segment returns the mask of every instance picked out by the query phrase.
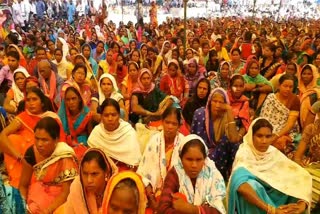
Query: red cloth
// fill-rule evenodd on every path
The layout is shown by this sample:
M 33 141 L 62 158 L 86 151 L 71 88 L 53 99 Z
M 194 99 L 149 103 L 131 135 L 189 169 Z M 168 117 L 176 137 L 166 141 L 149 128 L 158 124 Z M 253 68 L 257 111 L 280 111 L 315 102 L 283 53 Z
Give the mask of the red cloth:
M 241 46 L 241 59 L 246 60 L 247 60 L 248 57 L 253 54 L 252 51 L 252 44 L 250 43 L 242 43 Z

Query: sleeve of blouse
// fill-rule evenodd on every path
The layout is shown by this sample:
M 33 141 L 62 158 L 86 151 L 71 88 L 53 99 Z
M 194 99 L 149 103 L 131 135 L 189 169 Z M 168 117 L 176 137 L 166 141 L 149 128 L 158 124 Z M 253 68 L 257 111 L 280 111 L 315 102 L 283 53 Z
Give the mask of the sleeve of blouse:
M 297 96 L 294 96 L 294 101 L 293 99 L 292 103 L 290 107 L 290 111 L 298 111 L 299 113 L 300 109 L 300 102 Z
M 166 177 L 164 182 L 164 186 L 161 194 L 158 209 L 158 213 L 174 214 L 178 214 L 178 213 L 173 207 L 173 199 L 172 194 L 178 192 L 179 188 L 179 179 L 177 174 L 174 168 L 172 168 L 168 173 Z

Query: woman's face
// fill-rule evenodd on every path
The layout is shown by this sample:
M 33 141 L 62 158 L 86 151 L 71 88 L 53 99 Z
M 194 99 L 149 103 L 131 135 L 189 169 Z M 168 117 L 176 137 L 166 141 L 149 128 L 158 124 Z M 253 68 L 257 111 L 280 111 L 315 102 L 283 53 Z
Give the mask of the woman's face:
M 57 48 L 62 49 L 63 45 L 61 41 L 58 39 L 57 42 Z
M 313 79 L 313 73 L 311 69 L 309 68 L 305 68 L 302 72 L 301 76 L 302 82 L 305 84 L 303 85 L 307 85 L 311 83 Z
M 194 63 L 190 63 L 189 65 L 188 63 L 188 73 L 191 75 L 195 75 L 197 70 L 197 68 L 195 64 Z
M 136 43 L 135 42 L 131 42 L 130 45 L 130 49 L 132 50 L 136 48 Z
M 237 51 L 233 51 L 231 57 L 232 62 L 239 62 L 240 60 L 240 53 Z
M 232 87 L 231 85 L 231 90 L 232 96 L 236 98 L 237 99 L 239 99 L 242 95 L 245 89 L 244 85 L 244 81 L 241 79 L 236 79 L 233 83 Z
M 224 110 L 224 107 L 225 103 L 224 98 L 221 94 L 217 93 L 213 95 L 212 94 L 212 98 L 210 102 L 211 104 L 211 112 L 213 115 L 214 116 L 218 115 L 220 113 Z
M 61 51 L 56 50 L 55 53 L 55 58 L 57 62 L 61 62 L 63 55 Z
M 21 91 L 25 90 L 24 89 L 24 85 L 26 78 L 24 74 L 20 72 L 18 72 L 14 75 L 14 79 L 15 83 L 20 90 Z
M 179 46 L 179 54 L 180 56 L 184 56 L 184 47 L 183 46 Z
M 91 52 L 91 51 L 90 47 L 86 46 L 83 48 L 83 56 L 88 59 L 89 59 Z
M 42 107 L 41 99 L 40 98 L 37 94 L 33 92 L 29 92 L 27 95 L 26 102 L 26 108 L 30 113 L 35 114 L 39 114 L 43 112 Z
M 273 52 L 271 51 L 269 47 L 264 47 L 263 50 L 263 56 L 265 57 L 269 57 L 273 56 Z
M 81 98 L 82 97 L 78 97 L 78 96 L 74 91 L 70 90 L 69 89 L 65 95 L 65 100 L 66 108 L 71 112 L 78 112 L 80 110 Z
M 177 75 L 178 71 L 178 70 L 175 64 L 170 64 L 168 68 L 168 73 L 171 77 L 175 77 Z
M 291 93 L 292 95 L 294 84 L 295 83 L 291 80 L 286 80 L 281 84 L 279 86 L 279 93 L 284 97 L 288 97 Z
M 138 70 L 135 65 L 131 64 L 130 63 L 128 70 L 129 76 L 130 74 L 131 79 L 136 80 L 137 80 L 138 76 L 138 72 L 139 74 Z
M 253 144 L 256 150 L 257 150 L 260 152 L 266 152 L 271 144 L 272 144 L 271 138 L 272 136 L 272 132 L 270 128 L 266 127 L 263 127 L 259 129 L 253 134 Z
M 139 62 L 139 57 L 140 57 L 138 52 L 137 51 L 133 51 L 131 56 L 131 60 L 135 62 Z
M 34 132 L 35 138 L 35 143 L 37 150 L 40 154 L 42 156 L 46 158 L 50 157 L 54 151 L 56 147 L 57 141 L 57 139 L 53 139 L 48 132 L 44 129 L 36 129 L 35 134 Z
M 118 45 L 114 45 L 113 49 L 112 49 L 114 53 L 119 53 L 120 49 L 119 51 L 119 46 Z
M 86 73 L 84 68 L 79 68 L 74 72 L 73 77 L 73 78 L 76 82 L 76 83 L 80 84 L 80 85 L 84 83 L 86 78 Z
M 174 59 L 179 60 L 179 56 L 177 51 L 172 51 L 172 59 Z
M 54 51 L 55 49 L 55 44 L 51 41 L 49 41 L 48 44 L 48 48 L 50 51 Z M 57 42 L 57 46 L 59 49 L 58 44 L 59 42 Z M 59 41 L 59 40 L 58 39 L 58 41 Z
M 279 47 L 276 49 L 275 56 L 277 57 L 281 57 L 282 53 L 282 51 L 283 51 L 281 47 Z
M 163 124 L 164 136 L 169 138 L 172 139 L 176 136 L 180 126 L 176 114 L 170 114 L 165 118 L 163 120 Z
M 137 197 L 135 193 L 131 188 L 127 187 L 122 187 L 124 188 L 115 188 L 110 198 L 108 209 L 108 214 L 116 214 L 120 213 L 127 214 L 137 214 L 138 212 Z
M 204 99 L 207 95 L 209 90 L 209 87 L 207 83 L 205 82 L 201 82 L 198 84 L 197 91 L 197 95 L 200 99 Z
M 167 43 L 165 43 L 163 53 L 166 54 L 170 49 L 170 45 L 167 41 Z
M 114 89 L 112 82 L 109 78 L 103 78 L 100 84 L 101 89 L 104 95 L 106 95 L 108 97 L 110 96 Z
M 189 51 L 186 51 L 186 57 L 188 60 L 192 58 L 193 58 L 193 52 L 191 50 L 187 50 Z
M 219 41 L 216 41 L 215 44 L 215 49 L 216 51 L 220 51 L 221 49 L 221 45 Z
M 143 85 L 145 89 L 149 89 L 151 86 L 152 80 L 151 76 L 147 73 L 145 73 L 140 77 L 140 81 L 142 85 Z
M 105 189 L 106 183 L 106 173 L 99 165 L 96 159 L 92 159 L 92 160 L 85 162 L 82 164 L 81 175 L 83 185 L 85 189 L 89 192 L 95 193 L 100 192 Z
M 141 49 L 141 54 L 144 56 L 146 56 L 147 52 L 147 47 L 145 46 L 144 45 Z
M 75 56 L 79 53 L 75 50 L 71 50 L 70 53 L 70 57 L 73 62 L 75 60 Z
M 98 53 L 102 53 L 104 49 L 104 45 L 101 43 L 99 43 L 96 48 L 96 52 Z
M 229 77 L 229 65 L 226 63 L 224 63 L 221 68 L 220 73 L 222 79 L 228 79 Z
M 319 68 L 320 66 L 320 54 L 317 54 L 315 59 L 314 60 L 313 64 L 317 67 Z M 320 74 L 320 69 L 319 72 Z
M 119 127 L 120 121 L 119 123 L 120 115 L 114 106 L 108 106 L 106 107 L 105 107 L 102 113 L 102 115 L 101 119 L 105 129 L 110 132 L 115 130 Z
M 187 175 L 192 179 L 196 179 L 204 166 L 205 158 L 203 154 L 198 146 L 192 146 L 194 147 L 189 147 L 189 148 L 185 154 L 183 155 L 181 159 L 184 170 Z
M 294 51 L 298 52 L 301 51 L 301 43 L 298 41 L 297 41 L 294 46 L 294 48 L 293 46 Z
M 259 68 L 257 63 L 252 63 L 249 69 L 249 76 L 254 77 L 255 77 L 260 73 Z
M 287 74 L 296 75 L 296 69 L 295 65 L 291 64 L 289 64 L 288 66 L 287 64 L 286 71 Z
M 123 64 L 124 66 L 124 61 L 122 56 L 120 54 L 117 58 L 117 66 L 120 68 L 122 68 Z

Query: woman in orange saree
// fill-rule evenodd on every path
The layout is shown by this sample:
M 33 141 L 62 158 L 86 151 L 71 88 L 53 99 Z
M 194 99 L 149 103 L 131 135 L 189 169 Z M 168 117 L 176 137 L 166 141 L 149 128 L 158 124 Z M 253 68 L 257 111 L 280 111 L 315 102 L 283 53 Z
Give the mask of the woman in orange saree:
M 60 126 L 61 124 L 58 115 L 53 112 L 47 110 L 50 110 L 50 104 L 43 94 L 39 88 L 32 88 L 27 92 L 26 96 L 25 107 L 25 111 L 16 116 L 14 120 L 4 129 L 0 135 L 0 142 L 1 146 L 11 146 L 14 152 L 2 149 L 5 154 L 5 158 L 4 160 L 7 171 L 8 172 L 10 185 L 17 188 L 19 183 L 22 168 L 20 156 L 24 154 L 28 147 L 34 144 L 34 134 L 33 130 L 38 121 L 42 118 L 48 116 L 52 117 L 59 121 Z M 64 139 L 64 134 L 62 128 L 60 135 L 61 138 Z
M 78 167 L 74 151 L 65 143 L 59 141 L 59 133 L 61 129 L 57 121 L 51 117 L 44 117 L 39 121 L 34 129 L 35 135 L 35 144 L 29 147 L 25 153 L 22 172 L 23 174 L 20 181 L 19 188 L 21 194 L 25 199 L 27 203 L 27 209 L 29 213 L 35 214 L 52 213 L 67 200 L 71 183 L 78 173 Z M 31 181 L 34 174 L 36 181 L 31 184 Z

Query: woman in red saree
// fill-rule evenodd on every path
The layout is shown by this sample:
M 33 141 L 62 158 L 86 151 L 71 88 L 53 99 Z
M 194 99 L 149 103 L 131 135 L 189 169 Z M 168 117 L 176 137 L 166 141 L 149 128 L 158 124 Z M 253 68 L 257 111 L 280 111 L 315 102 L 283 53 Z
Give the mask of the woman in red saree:
M 44 117 L 39 121 L 34 129 L 35 135 L 35 144 L 29 147 L 25 153 L 23 165 L 23 175 L 20 180 L 19 189 L 21 194 L 25 199 L 27 203 L 27 209 L 29 213 L 35 214 L 52 213 L 67 200 L 67 198 L 72 181 L 78 173 L 78 167 L 74 151 L 65 143 L 59 141 L 60 126 L 56 120 L 50 117 Z M 32 183 L 31 181 L 34 174 L 34 176 L 36 181 Z
M 33 130 L 38 121 L 42 118 L 48 116 L 55 118 L 61 125 L 58 115 L 53 112 L 47 110 L 50 110 L 50 104 L 43 94 L 39 88 L 31 88 L 26 95 L 25 107 L 25 111 L 16 116 L 14 120 L 4 129 L 0 135 L 0 143 L 2 147 L 8 147 L 9 144 L 13 151 L 9 151 L 9 149 L 4 148 L 0 149 L 5 153 L 5 157 L 4 161 L 9 177 L 10 185 L 17 188 L 19 183 L 22 167 L 21 162 L 19 158 L 24 154 L 28 147 L 34 144 L 34 134 Z M 61 139 L 64 139 L 64 134 L 62 129 L 60 135 Z

